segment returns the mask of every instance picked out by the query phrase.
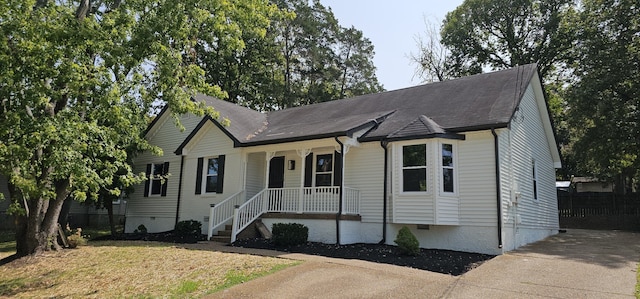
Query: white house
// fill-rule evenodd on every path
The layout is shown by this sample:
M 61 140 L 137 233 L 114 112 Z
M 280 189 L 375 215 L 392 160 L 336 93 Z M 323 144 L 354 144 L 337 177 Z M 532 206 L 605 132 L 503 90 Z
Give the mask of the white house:
M 136 159 L 137 170 L 159 175 L 169 175 L 167 180 L 153 179 L 129 196 L 125 232 L 132 232 L 142 223 L 150 232 L 172 230 L 177 221 L 194 219 L 203 222 L 203 232 L 213 236 L 227 224 L 233 224 L 233 237 L 258 217 L 268 226 L 277 222 L 296 222 L 309 226 L 310 241 L 346 244 L 359 242 L 392 244 L 400 228 L 407 225 L 416 236 L 422 247 L 499 254 L 556 233 L 559 226 L 554 172 L 561 164 L 536 65 L 526 65 L 511 69 L 381 93 L 263 113 L 205 96 L 196 96 L 195 101 L 204 101 L 220 112 L 220 119 L 187 115 L 180 118 L 185 131 L 178 130 L 170 112 L 165 109 L 150 126 L 146 134 L 149 141 L 165 150 L 161 157 L 144 153 Z M 222 125 L 228 118 L 230 125 Z

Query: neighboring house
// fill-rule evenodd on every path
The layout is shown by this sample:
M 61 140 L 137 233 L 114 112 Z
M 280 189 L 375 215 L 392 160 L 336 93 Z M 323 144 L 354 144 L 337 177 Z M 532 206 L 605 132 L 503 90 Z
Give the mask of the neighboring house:
M 556 181 L 556 187 L 557 191 L 566 192 L 570 192 L 571 188 L 571 181 Z
M 67 220 L 72 228 L 81 227 L 92 227 L 105 226 L 109 224 L 108 220 L 107 209 L 97 209 L 93 203 L 81 203 L 73 200 Z M 0 200 L 0 230 L 11 230 L 15 228 L 14 217 L 6 213 L 10 204 L 9 195 L 9 191 L 6 178 L 0 175 L 0 191 L 4 196 L 4 200 Z M 126 206 L 126 200 L 118 200 L 113 203 L 114 219 L 117 225 L 124 223 L 124 218 Z
M 171 230 L 177 221 L 194 219 L 203 222 L 203 233 L 215 234 L 227 224 L 233 224 L 233 237 L 258 217 L 269 227 L 275 222 L 296 222 L 309 226 L 309 241 L 346 244 L 359 242 L 392 244 L 400 228 L 407 225 L 418 239 L 421 247 L 498 254 L 557 233 L 559 224 L 555 185 L 555 169 L 560 167 L 560 160 L 536 65 L 526 65 L 507 70 L 352 98 L 263 113 L 205 96 L 196 96 L 195 101 L 204 101 L 220 112 L 220 120 L 229 119 L 230 125 L 224 127 L 218 119 L 186 115 L 180 118 L 184 131 L 177 128 L 170 111 L 164 109 L 149 127 L 145 138 L 165 151 L 162 156 L 140 155 L 136 161 L 136 171 L 169 176 L 167 180 L 152 179 L 131 194 L 128 203 L 125 232 L 131 232 L 142 224 L 151 232 Z
M 614 192 L 614 184 L 600 181 L 596 178 L 590 177 L 571 177 L 571 183 L 574 187 L 576 192 L 580 193 L 587 192 L 610 193 Z

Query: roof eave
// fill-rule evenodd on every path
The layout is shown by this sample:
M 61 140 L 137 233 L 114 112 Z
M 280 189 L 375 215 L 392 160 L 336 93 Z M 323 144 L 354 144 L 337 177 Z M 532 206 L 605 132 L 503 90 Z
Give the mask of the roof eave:
M 343 131 L 341 132 L 325 133 L 321 134 L 300 136 L 285 138 L 274 139 L 268 140 L 263 140 L 251 142 L 239 142 L 235 147 L 249 147 L 256 146 L 277 144 L 293 142 L 306 141 L 321 139 L 327 138 L 331 138 L 345 136 L 349 136 L 349 131 L 345 132 Z

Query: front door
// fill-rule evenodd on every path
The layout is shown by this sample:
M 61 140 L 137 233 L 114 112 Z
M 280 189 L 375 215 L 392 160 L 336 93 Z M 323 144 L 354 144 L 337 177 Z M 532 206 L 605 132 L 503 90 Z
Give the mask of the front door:
M 269 173 L 268 188 L 284 188 L 284 180 L 285 158 L 283 155 L 278 157 L 274 157 L 270 160 L 269 169 Z

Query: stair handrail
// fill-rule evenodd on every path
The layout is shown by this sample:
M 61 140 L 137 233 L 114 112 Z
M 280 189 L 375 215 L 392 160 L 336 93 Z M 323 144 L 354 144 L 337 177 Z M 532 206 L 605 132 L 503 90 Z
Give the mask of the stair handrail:
M 218 228 L 226 223 L 231 220 L 234 214 L 234 207 L 242 203 L 244 190 L 241 190 L 230 196 L 224 200 L 219 203 L 215 204 L 211 204 L 209 219 L 208 236 L 207 240 L 211 239 L 212 235 Z
M 234 210 L 231 239 L 231 243 L 235 242 L 238 234 L 268 210 L 268 204 L 267 200 L 270 189 L 266 188 L 261 191 L 250 199 L 245 202 L 241 205 L 237 205 Z

